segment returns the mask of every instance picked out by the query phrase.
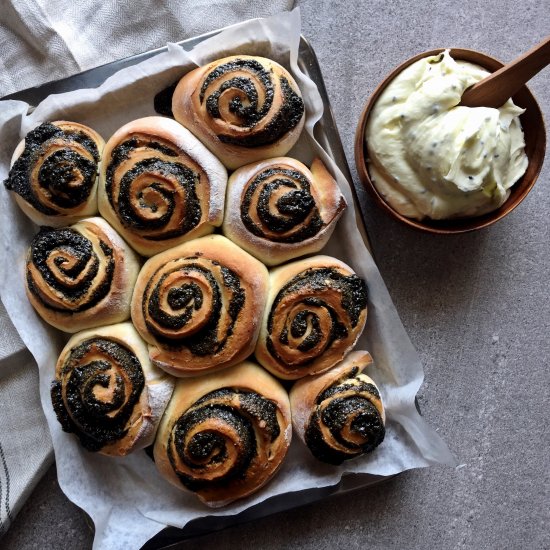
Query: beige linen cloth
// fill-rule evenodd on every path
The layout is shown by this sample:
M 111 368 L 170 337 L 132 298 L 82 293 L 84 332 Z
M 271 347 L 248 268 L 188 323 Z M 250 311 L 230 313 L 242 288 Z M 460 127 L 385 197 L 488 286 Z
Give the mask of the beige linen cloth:
M 90 68 L 174 42 L 251 18 L 268 16 L 292 8 L 293 0 L 248 1 L 230 0 L 158 0 L 154 2 L 139 0 L 128 1 L 106 0 L 102 2 L 65 0 L 0 0 L 0 98 L 16 91 L 74 74 Z M 53 459 L 51 441 L 39 399 L 37 366 L 21 341 L 0 302 L 0 537 L 6 532 L 17 512 Z

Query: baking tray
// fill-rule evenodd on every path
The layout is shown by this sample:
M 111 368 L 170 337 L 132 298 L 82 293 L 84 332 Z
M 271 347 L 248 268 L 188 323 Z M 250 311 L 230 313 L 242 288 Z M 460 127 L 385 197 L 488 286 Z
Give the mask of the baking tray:
M 192 520 L 182 529 L 168 527 L 155 536 L 142 547 L 145 550 L 169 548 L 181 541 L 235 525 L 308 504 L 323 499 L 380 483 L 389 478 L 365 474 L 344 475 L 338 484 L 331 486 L 304 490 L 299 492 L 277 495 L 245 510 L 238 514 L 229 516 L 220 516 L 212 515 Z M 324 105 L 323 117 L 315 124 L 314 136 L 332 158 L 348 181 L 353 183 L 352 189 L 359 230 L 366 245 L 370 249 L 365 223 L 363 205 L 358 199 L 358 190 L 351 176 L 338 130 L 334 118 L 319 64 L 314 50 L 305 38 L 301 36 L 298 55 L 298 66 L 316 83 Z M 126 67 L 133 65 L 166 51 L 166 46 L 100 66 L 69 77 L 20 91 L 0 98 L 26 101 L 32 109 L 48 96 L 83 88 L 96 88 L 116 72 Z M 184 49 L 189 50 L 201 42 L 225 30 L 221 29 L 178 42 Z

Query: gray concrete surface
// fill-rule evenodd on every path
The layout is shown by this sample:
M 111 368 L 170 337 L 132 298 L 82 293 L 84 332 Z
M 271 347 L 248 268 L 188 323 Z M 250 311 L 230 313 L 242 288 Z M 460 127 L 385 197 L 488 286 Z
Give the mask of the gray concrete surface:
M 550 409 L 550 298 L 550 162 L 548 158 L 539 180 L 529 197 L 507 219 L 482 232 L 449 238 L 426 236 L 401 227 L 369 204 L 367 224 L 379 266 L 403 321 L 424 362 L 426 379 L 418 397 L 425 417 L 437 429 L 459 459 L 460 468 L 434 468 L 408 472 L 381 486 L 283 513 L 180 544 L 179 549 L 289 548 L 450 549 L 550 549 L 550 430 L 548 420 Z M 353 135 L 362 104 L 390 69 L 406 58 L 433 47 L 454 46 L 479 49 L 505 61 L 515 57 L 543 38 L 549 30 L 550 12 L 547 2 L 529 0 L 521 3 L 472 0 L 456 1 L 432 0 L 424 2 L 392 1 L 339 2 L 301 0 L 303 31 L 317 52 L 354 178 Z M 61 494 L 52 468 L 33 494 L 0 546 L 20 549 L 91 548 L 92 536 L 82 513 Z M 548 121 L 550 112 L 550 68 L 530 83 Z

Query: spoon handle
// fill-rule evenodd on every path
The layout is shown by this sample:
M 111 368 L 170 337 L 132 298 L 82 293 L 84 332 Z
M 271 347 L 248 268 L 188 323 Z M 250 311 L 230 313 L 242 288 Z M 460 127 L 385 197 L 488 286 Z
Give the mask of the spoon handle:
M 511 97 L 530 79 L 550 63 L 550 36 L 513 61 L 472 86 L 463 93 L 460 105 L 471 107 L 500 107 Z

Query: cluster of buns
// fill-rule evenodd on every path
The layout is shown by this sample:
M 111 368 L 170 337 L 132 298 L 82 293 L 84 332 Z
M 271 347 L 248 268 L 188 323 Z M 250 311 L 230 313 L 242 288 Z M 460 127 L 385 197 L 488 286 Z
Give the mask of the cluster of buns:
M 17 148 L 6 185 L 26 215 L 41 226 L 27 253 L 25 283 L 29 300 L 42 319 L 61 330 L 74 333 L 58 358 L 51 390 L 53 406 L 64 431 L 75 433 L 86 450 L 120 456 L 154 443 L 154 460 L 161 474 L 178 487 L 192 491 L 209 506 L 220 506 L 253 493 L 273 477 L 287 454 L 293 427 L 317 459 L 334 464 L 372 450 L 383 440 L 385 418 L 378 388 L 363 371 L 373 362 L 367 352 L 351 352 L 365 326 L 367 314 L 367 285 L 350 267 L 336 258 L 317 254 L 327 242 L 347 204 L 335 180 L 319 158 L 309 167 L 286 155 L 299 138 L 306 114 L 299 88 L 288 71 L 273 61 L 261 57 L 235 56 L 219 60 L 184 75 L 175 90 L 171 107 L 176 120 L 155 115 L 127 123 L 105 143 L 96 132 L 79 124 L 63 121 L 43 124 L 28 134 Z M 298 380 L 289 393 L 277 379 Z

